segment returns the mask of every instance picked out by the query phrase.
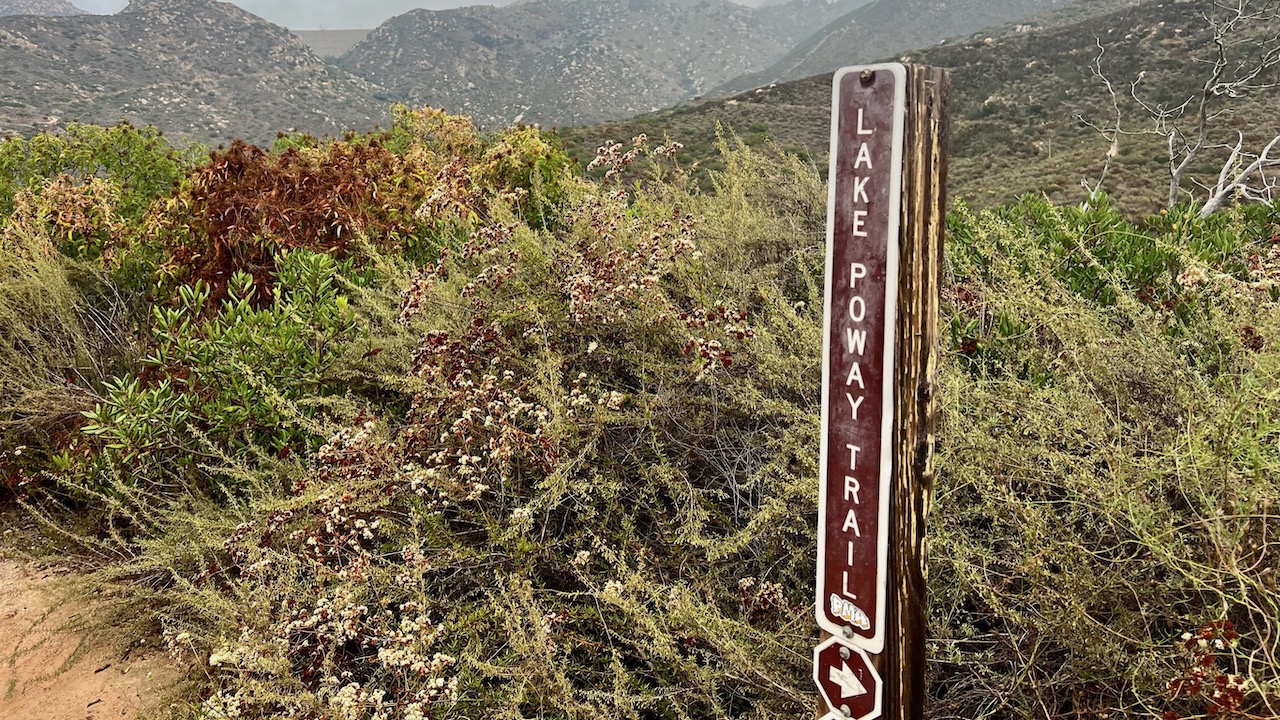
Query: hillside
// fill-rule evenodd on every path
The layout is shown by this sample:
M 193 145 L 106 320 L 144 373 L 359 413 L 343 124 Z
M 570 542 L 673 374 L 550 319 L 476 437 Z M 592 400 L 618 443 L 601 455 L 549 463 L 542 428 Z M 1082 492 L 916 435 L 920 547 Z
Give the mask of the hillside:
M 1102 67 L 1122 89 L 1144 70 L 1143 91 L 1165 100 L 1200 87 L 1203 56 L 1211 44 L 1198 4 L 1168 0 L 1153 0 L 1116 9 L 1102 0 L 1064 8 L 1039 18 L 1034 26 L 1021 23 L 986 29 L 975 35 L 898 56 L 906 60 L 950 69 L 954 99 L 950 181 L 952 193 L 983 206 L 1007 202 L 1024 192 L 1045 192 L 1058 201 L 1077 202 L 1083 197 L 1081 181 L 1097 181 L 1109 144 L 1075 116 L 1103 123 L 1114 117 L 1109 96 L 1090 68 L 1098 53 L 1095 37 L 1107 47 Z M 658 138 L 668 135 L 689 145 L 687 158 L 716 168 L 715 133 L 718 124 L 756 145 L 772 141 L 824 164 L 829 141 L 830 76 L 825 74 L 743 93 L 726 99 L 691 103 L 626 121 L 563 131 L 570 149 L 579 160 L 588 160 L 603 139 L 624 139 L 643 132 Z M 1166 154 L 1157 137 L 1123 137 L 1119 156 L 1105 187 L 1122 206 L 1141 213 L 1158 208 L 1167 189 Z M 1237 126 L 1254 140 L 1280 133 L 1275 94 L 1236 103 L 1236 114 L 1212 141 L 1234 140 Z M 1131 101 L 1120 106 L 1135 129 L 1147 127 Z M 1201 177 L 1216 172 L 1223 158 L 1209 158 L 1199 167 Z
M 81 15 L 86 12 L 65 0 L 0 0 L 0 16 L 28 15 L 46 17 Z
M 25 134 L 61 126 L 72 120 L 108 124 L 126 120 L 136 124 L 154 124 L 176 137 L 212 143 L 229 142 L 234 136 L 263 141 L 283 129 L 294 128 L 313 133 L 339 133 L 350 127 L 366 128 L 378 123 L 385 110 L 369 84 L 326 64 L 294 35 L 230 4 L 208 0 L 135 0 L 117 15 L 52 18 L 10 17 L 0 23 L 0 134 Z
M 715 89 L 716 94 L 728 94 L 783 81 L 799 79 L 834 70 L 840 67 L 868 62 L 893 55 L 907 49 L 926 47 L 943 40 L 1022 18 L 1070 2 L 1070 0 L 982 0 L 877 0 L 831 22 L 764 70 L 734 79 Z
M 482 126 L 494 127 L 518 121 L 552 124 L 578 124 L 631 116 L 689 99 L 730 78 L 765 66 L 831 19 L 865 0 L 802 0 L 754 9 L 723 0 L 535 0 L 506 7 L 478 6 L 445 11 L 415 10 L 387 21 L 341 58 L 343 68 L 388 88 L 393 98 L 414 105 L 430 104 L 472 116 Z

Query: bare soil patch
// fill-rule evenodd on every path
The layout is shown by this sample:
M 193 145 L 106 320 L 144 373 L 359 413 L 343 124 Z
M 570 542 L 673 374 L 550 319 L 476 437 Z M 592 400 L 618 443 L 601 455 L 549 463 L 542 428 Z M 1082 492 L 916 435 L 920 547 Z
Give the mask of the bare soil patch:
M 89 631 L 94 611 L 92 604 L 64 600 L 58 571 L 0 558 L 0 718 L 15 720 L 108 720 L 137 717 L 141 711 L 163 707 L 182 677 L 175 663 L 156 648 L 141 647 L 124 653 L 113 645 L 109 637 Z

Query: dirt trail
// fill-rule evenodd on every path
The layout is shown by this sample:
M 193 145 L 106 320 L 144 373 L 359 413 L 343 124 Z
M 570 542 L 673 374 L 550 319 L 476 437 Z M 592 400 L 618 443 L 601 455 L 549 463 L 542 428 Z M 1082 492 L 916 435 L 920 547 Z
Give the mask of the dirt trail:
M 92 612 L 92 607 L 59 606 L 53 589 L 55 572 L 0 558 L 0 720 L 112 720 L 135 717 L 140 710 L 162 703 L 178 679 L 178 671 L 164 654 L 152 649 L 134 651 L 126 658 L 103 642 L 93 643 L 86 634 L 68 628 L 83 613 Z

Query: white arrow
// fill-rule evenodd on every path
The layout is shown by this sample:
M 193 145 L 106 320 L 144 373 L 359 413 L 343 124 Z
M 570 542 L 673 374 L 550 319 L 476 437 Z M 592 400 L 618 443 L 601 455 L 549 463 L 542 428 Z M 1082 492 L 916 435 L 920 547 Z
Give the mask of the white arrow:
M 846 663 L 842 662 L 841 669 L 837 670 L 834 666 L 829 668 L 829 681 L 839 686 L 841 691 L 841 699 L 849 697 L 857 697 L 868 693 L 867 689 L 854 673 L 850 669 Z

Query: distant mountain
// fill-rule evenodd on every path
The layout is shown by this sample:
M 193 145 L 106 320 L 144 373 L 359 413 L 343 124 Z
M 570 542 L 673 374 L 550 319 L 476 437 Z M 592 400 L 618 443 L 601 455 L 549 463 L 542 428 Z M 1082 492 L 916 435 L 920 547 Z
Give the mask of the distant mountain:
M 28 15 L 44 17 L 67 16 L 87 14 L 83 10 L 64 0 L 0 0 L 0 16 Z
M 1096 183 L 1110 144 L 1077 116 L 1105 125 L 1115 117 L 1110 95 L 1091 69 L 1101 42 L 1106 48 L 1102 68 L 1121 90 L 1142 75 L 1141 91 L 1160 102 L 1179 101 L 1203 85 L 1207 54 L 1214 50 L 1201 3 L 1184 0 L 1085 0 L 1024 21 L 986 29 L 967 37 L 900 54 L 907 61 L 947 68 L 953 83 L 950 195 L 980 206 L 1009 202 L 1024 192 L 1045 193 L 1058 202 L 1079 202 L 1086 196 L 1081 182 Z M 566 130 L 563 137 L 572 154 L 586 164 L 599 144 L 644 133 L 656 139 L 667 135 L 687 145 L 681 157 L 682 166 L 717 169 L 716 135 L 718 126 L 737 134 L 746 142 L 763 147 L 772 142 L 825 166 L 830 134 L 831 74 L 825 74 L 748 91 L 728 98 L 691 103 L 624 121 Z M 1118 155 L 1104 187 L 1113 200 L 1132 212 L 1155 212 L 1168 192 L 1167 150 L 1159 137 L 1139 134 L 1121 137 Z M 1235 143 L 1237 129 L 1245 134 L 1246 146 L 1256 149 L 1280 132 L 1279 87 L 1265 94 L 1229 103 L 1235 112 L 1216 121 L 1210 143 Z M 1224 150 L 1205 157 L 1195 168 L 1198 180 L 1214 180 L 1227 155 Z M 1134 103 L 1121 95 L 1120 107 L 1131 129 L 1145 129 L 1152 125 Z M 1257 43 L 1274 43 L 1274 28 L 1259 25 L 1248 28 Z
M 799 79 L 843 67 L 888 58 L 907 49 L 926 47 L 947 38 L 966 34 L 991 26 L 1016 20 L 1066 4 L 1072 0 L 876 0 L 836 19 L 795 47 L 787 54 L 761 71 L 745 74 L 715 88 L 714 94 L 728 94 L 783 81 Z
M 367 36 L 371 31 L 367 29 L 346 29 L 344 30 L 292 30 L 291 32 L 298 37 L 319 56 L 328 59 L 335 59 L 339 58 Z
M 752 8 L 724 0 L 533 0 L 504 7 L 478 6 L 442 11 L 415 10 L 387 21 L 342 57 L 341 67 L 388 88 L 392 96 L 414 105 L 430 104 L 471 116 L 482 126 L 497 126 L 519 121 L 549 124 L 577 124 L 622 117 L 661 108 L 698 95 L 734 76 L 762 68 L 826 23 L 867 0 L 792 0 L 786 4 Z
M 279 130 L 294 128 L 318 134 L 373 126 L 386 111 L 373 86 L 325 63 L 292 34 L 233 5 L 211 0 L 134 0 L 117 15 L 38 18 L 23 16 L 0 18 L 0 130 L 0 134 L 26 134 L 58 127 L 73 119 L 110 125 L 126 119 L 136 124 L 155 124 L 174 136 L 219 144 L 238 136 L 265 142 Z

